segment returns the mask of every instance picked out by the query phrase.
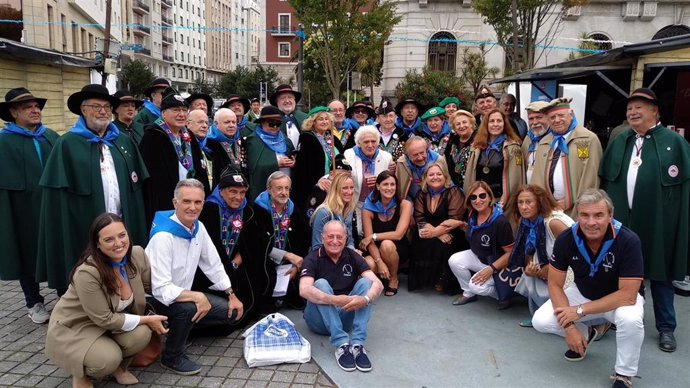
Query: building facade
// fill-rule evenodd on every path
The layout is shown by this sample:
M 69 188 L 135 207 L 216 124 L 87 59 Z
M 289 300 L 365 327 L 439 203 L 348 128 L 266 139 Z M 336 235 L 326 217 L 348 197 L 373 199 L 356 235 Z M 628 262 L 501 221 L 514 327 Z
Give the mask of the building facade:
M 278 73 L 280 78 L 286 81 L 294 80 L 297 63 L 296 58 L 297 42 L 296 38 L 299 22 L 294 14 L 294 11 L 287 1 L 283 0 L 265 0 L 265 48 L 260 54 L 260 64 L 273 67 Z
M 173 64 L 171 68 L 171 81 L 174 87 L 183 92 L 191 90 L 195 80 L 204 80 L 206 75 L 207 49 L 206 35 L 207 31 L 206 14 L 206 3 L 202 0 L 174 0 L 172 20 L 174 27 L 172 32 L 173 42 Z

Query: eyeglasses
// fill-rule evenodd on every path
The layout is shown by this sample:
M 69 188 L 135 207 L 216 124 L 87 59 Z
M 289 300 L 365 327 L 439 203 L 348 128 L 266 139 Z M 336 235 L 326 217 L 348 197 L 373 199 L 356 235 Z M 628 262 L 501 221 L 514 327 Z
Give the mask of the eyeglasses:
M 267 125 L 270 127 L 275 128 L 280 127 L 282 123 L 281 121 L 267 121 Z
M 353 111 L 354 114 L 363 114 L 367 113 L 367 111 L 363 109 L 358 109 Z
M 487 198 L 488 194 L 484 192 L 485 193 L 474 194 L 470 195 L 469 198 L 470 201 L 474 201 L 478 199 L 476 198 L 482 199 L 482 200 Z
M 112 110 L 112 106 L 110 105 L 91 105 L 85 104 L 81 106 L 88 107 L 94 111 L 98 112 L 102 110 L 106 112 L 111 112 Z

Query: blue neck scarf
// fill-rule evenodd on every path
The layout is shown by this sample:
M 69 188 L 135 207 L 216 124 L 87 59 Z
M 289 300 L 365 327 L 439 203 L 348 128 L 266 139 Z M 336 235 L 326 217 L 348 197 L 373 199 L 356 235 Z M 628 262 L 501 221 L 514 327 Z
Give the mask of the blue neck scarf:
M 113 147 L 113 143 L 118 137 L 120 133 L 116 125 L 111 122 L 108 126 L 106 131 L 103 137 L 98 136 L 97 134 L 86 127 L 86 124 L 83 116 L 80 116 L 74 126 L 68 130 L 72 133 L 85 138 L 87 142 L 97 144 L 102 143 L 110 147 Z
M 450 130 L 446 121 L 444 121 L 442 125 L 442 127 L 438 134 L 434 134 L 427 126 L 426 124 L 423 125 L 422 130 L 432 141 L 433 142 L 439 142 L 443 137 L 448 135 L 450 134 Z
M 268 212 L 272 214 L 272 203 L 268 191 L 264 191 L 259 194 L 255 200 L 255 203 Z M 288 216 L 292 216 L 294 209 L 294 204 L 291 199 L 289 199 L 287 205 L 288 212 Z
M 226 142 L 232 146 L 240 137 L 240 131 L 239 126 L 232 138 L 228 137 L 217 128 L 214 124 L 209 131 L 207 138 L 208 139 L 220 142 Z
M 356 131 L 361 126 L 353 119 L 349 118 L 345 118 L 342 124 L 341 129 L 342 130 L 347 130 Z
M 254 132 L 261 140 L 267 148 L 278 154 L 285 154 L 287 151 L 287 145 L 285 137 L 280 129 L 277 134 L 273 135 L 266 132 L 263 129 L 259 124 Z
M 287 129 L 290 125 L 295 125 L 296 128 L 296 123 L 294 118 L 294 114 L 292 113 L 285 115 L 284 120 Z M 256 127 L 260 127 L 260 124 L 259 126 Z
M 243 130 L 246 125 L 247 121 L 247 118 L 244 116 L 243 115 L 241 120 L 237 122 L 237 127 L 236 134 L 238 134 Z
M 407 134 L 417 131 L 422 125 L 422 123 L 419 117 L 416 118 L 414 123 L 413 124 L 409 126 L 405 125 L 403 120 L 401 116 L 396 118 L 396 124 L 395 122 L 396 127 L 402 128 L 405 132 Z
M 427 150 L 427 161 L 423 167 L 419 167 L 412 163 L 406 155 L 405 160 L 413 175 L 418 178 L 422 176 L 424 171 L 428 165 L 435 162 L 439 158 L 439 154 L 431 150 Z
M 157 117 L 161 117 L 161 113 L 160 108 L 148 99 L 145 99 L 143 103 L 143 108 L 147 110 L 153 114 Z
M 243 211 L 247 204 L 247 199 L 245 198 L 237 209 L 230 208 L 223 199 L 220 194 L 220 190 L 217 185 L 211 195 L 207 198 L 207 202 L 218 205 L 220 213 L 221 238 L 228 260 L 232 260 L 232 253 L 237 242 L 244 224 L 242 219 L 243 215 Z
M 195 136 L 200 147 L 206 154 L 210 155 L 213 153 L 212 152 L 207 146 L 208 136 L 202 139 L 198 138 L 200 137 Z
M 436 191 L 430 187 L 427 186 L 427 190 L 430 196 L 432 197 L 440 195 L 444 193 L 447 189 L 445 186 L 440 189 L 441 190 Z
M 496 204 L 493 209 L 491 215 L 488 220 L 484 223 L 480 225 L 476 225 L 478 213 L 474 215 L 469 218 L 470 238 L 472 238 L 474 232 L 478 230 L 490 227 L 497 218 L 502 215 L 502 211 L 500 207 Z
M 579 223 L 573 224 L 571 228 L 573 235 L 573 237 L 579 252 L 590 268 L 589 278 L 593 278 L 598 270 L 604 258 L 609 251 L 615 240 L 622 226 L 620 222 L 614 219 L 613 218 L 610 226 L 611 234 L 611 238 L 604 241 L 600 248 L 596 261 L 593 263 L 585 245 L 585 241 L 579 234 Z
M 43 166 L 43 156 L 41 152 L 39 143 L 47 141 L 45 134 L 47 128 L 40 122 L 34 131 L 30 131 L 24 128 L 20 127 L 13 122 L 7 122 L 5 127 L 1 132 L 0 130 L 0 135 L 6 135 L 13 134 L 24 137 L 31 138 L 33 142 L 40 164 Z
M 356 156 L 361 159 L 366 166 L 366 171 L 369 171 L 373 176 L 375 169 L 375 161 L 378 156 L 379 152 L 379 148 L 377 147 L 374 155 L 370 158 L 363 154 L 359 146 L 354 146 L 353 150 Z
M 521 219 L 517 232 L 515 242 L 509 258 L 510 265 L 521 267 L 525 265 L 525 256 L 537 254 L 537 259 L 540 265 L 544 265 L 548 264 L 548 256 L 546 250 L 546 229 L 543 218 L 540 214 L 533 223 L 527 219 Z
M 487 158 L 490 156 L 491 151 L 495 151 L 500 154 L 502 152 L 502 148 L 506 138 L 507 137 L 503 134 L 494 139 L 490 144 L 489 143 L 485 151 Z
M 129 280 L 126 272 L 125 269 L 127 262 L 127 257 L 126 254 L 120 262 L 110 262 L 111 266 L 114 268 L 119 268 L 119 272 L 123 279 L 129 283 Z
M 372 212 L 373 213 L 382 213 L 386 217 L 390 217 L 394 214 L 394 210 L 397 205 L 397 201 L 394 197 L 389 201 L 388 205 L 384 207 L 381 200 L 373 202 L 372 197 L 373 197 L 373 193 L 369 194 L 365 200 L 363 207 L 364 209 Z
M 190 233 L 186 227 L 175 221 L 170 218 L 175 212 L 175 210 L 170 210 L 168 211 L 159 211 L 155 213 L 149 238 L 150 240 L 157 232 L 167 232 L 173 235 L 187 240 L 191 240 L 195 237 L 199 229 L 199 221 L 195 220 L 193 231 Z
M 530 143 L 528 147 L 528 152 L 531 153 L 535 151 L 537 147 L 538 144 L 542 138 L 552 132 L 548 128 L 542 135 L 538 136 L 535 135 L 531 129 L 527 132 L 527 134 L 530 140 Z
M 553 139 L 551 145 L 551 150 L 558 148 L 562 154 L 567 155 L 568 153 L 568 148 L 567 143 L 565 137 L 576 128 L 578 124 L 577 120 L 575 116 L 573 116 L 571 123 L 567 131 L 563 134 L 558 134 L 552 131 Z

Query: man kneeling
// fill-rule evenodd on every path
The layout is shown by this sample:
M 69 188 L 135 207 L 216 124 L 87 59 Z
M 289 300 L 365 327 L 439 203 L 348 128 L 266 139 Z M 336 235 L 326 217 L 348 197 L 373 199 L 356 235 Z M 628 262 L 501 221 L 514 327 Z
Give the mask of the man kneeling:
M 201 368 L 187 357 L 185 350 L 186 341 L 192 328 L 232 324 L 243 315 L 243 303 L 234 295 L 229 277 L 225 271 L 217 251 L 202 222 L 197 221 L 204 204 L 204 185 L 196 179 L 185 179 L 177 183 L 174 193 L 173 203 L 175 210 L 156 212 L 150 235 L 150 241 L 145 251 L 149 258 L 151 267 L 152 304 L 158 313 L 168 316 L 169 330 L 161 362 L 162 367 L 183 375 L 191 375 L 199 373 Z M 190 290 L 198 267 L 203 272 L 211 283 L 210 289 L 225 292 L 227 299 L 213 294 Z
M 643 278 L 643 263 L 640 239 L 636 234 L 612 218 L 613 208 L 612 201 L 603 190 L 590 189 L 583 192 L 577 202 L 577 223 L 556 238 L 550 264 L 548 284 L 550 300 L 537 310 L 533 318 L 534 328 L 540 332 L 557 334 L 565 337 L 569 350 L 564 354 L 567 361 L 579 361 L 584 359 L 587 348 L 598 333 L 592 328 L 586 324 L 594 319 L 603 318 L 617 325 L 617 353 L 615 367 L 615 373 L 612 377 L 614 388 L 632 387 L 632 378 L 637 374 L 640 351 L 644 336 L 643 313 L 644 298 L 639 293 Z M 567 269 L 570 265 L 574 273 L 574 284 L 563 290 Z
M 317 334 L 330 335 L 330 343 L 336 348 L 335 355 L 338 364 L 344 371 L 353 371 L 357 369 L 364 372 L 370 371 L 372 366 L 364 348 L 371 309 L 370 302 L 379 296 L 383 289 L 382 283 L 370 269 L 365 260 L 353 250 L 347 248 L 347 235 L 345 226 L 341 221 L 333 220 L 325 224 L 322 235 L 322 247 L 311 252 L 304 258 L 300 281 L 300 295 L 307 300 L 304 317 L 308 327 Z M 351 341 L 347 336 L 352 328 Z

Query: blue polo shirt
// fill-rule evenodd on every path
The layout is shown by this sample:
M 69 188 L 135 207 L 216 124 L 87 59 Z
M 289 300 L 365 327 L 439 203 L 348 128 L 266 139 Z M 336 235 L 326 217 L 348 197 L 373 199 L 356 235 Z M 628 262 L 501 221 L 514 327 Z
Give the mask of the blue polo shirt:
M 619 290 L 619 278 L 636 278 L 643 279 L 644 275 L 643 259 L 640 239 L 633 231 L 626 227 L 622 227 L 609 251 L 604 258 L 594 276 L 590 277 L 590 266 L 585 258 L 581 254 L 576 245 L 573 235 L 572 229 L 568 229 L 559 235 L 555 242 L 550 263 L 556 269 L 565 272 L 569 266 L 573 269 L 574 281 L 581 294 L 591 300 L 596 300 Z M 593 264 L 600 252 L 591 252 L 585 243 L 585 248 Z M 609 239 L 613 233 L 610 227 L 604 239 Z M 578 227 L 578 233 L 581 239 L 585 239 Z
M 353 250 L 348 248 L 344 249 L 338 261 L 334 263 L 322 247 L 309 253 L 304 259 L 300 275 L 300 277 L 310 276 L 317 280 L 322 278 L 328 281 L 334 291 L 334 295 L 347 295 L 351 292 L 362 273 L 370 269 L 363 257 Z

